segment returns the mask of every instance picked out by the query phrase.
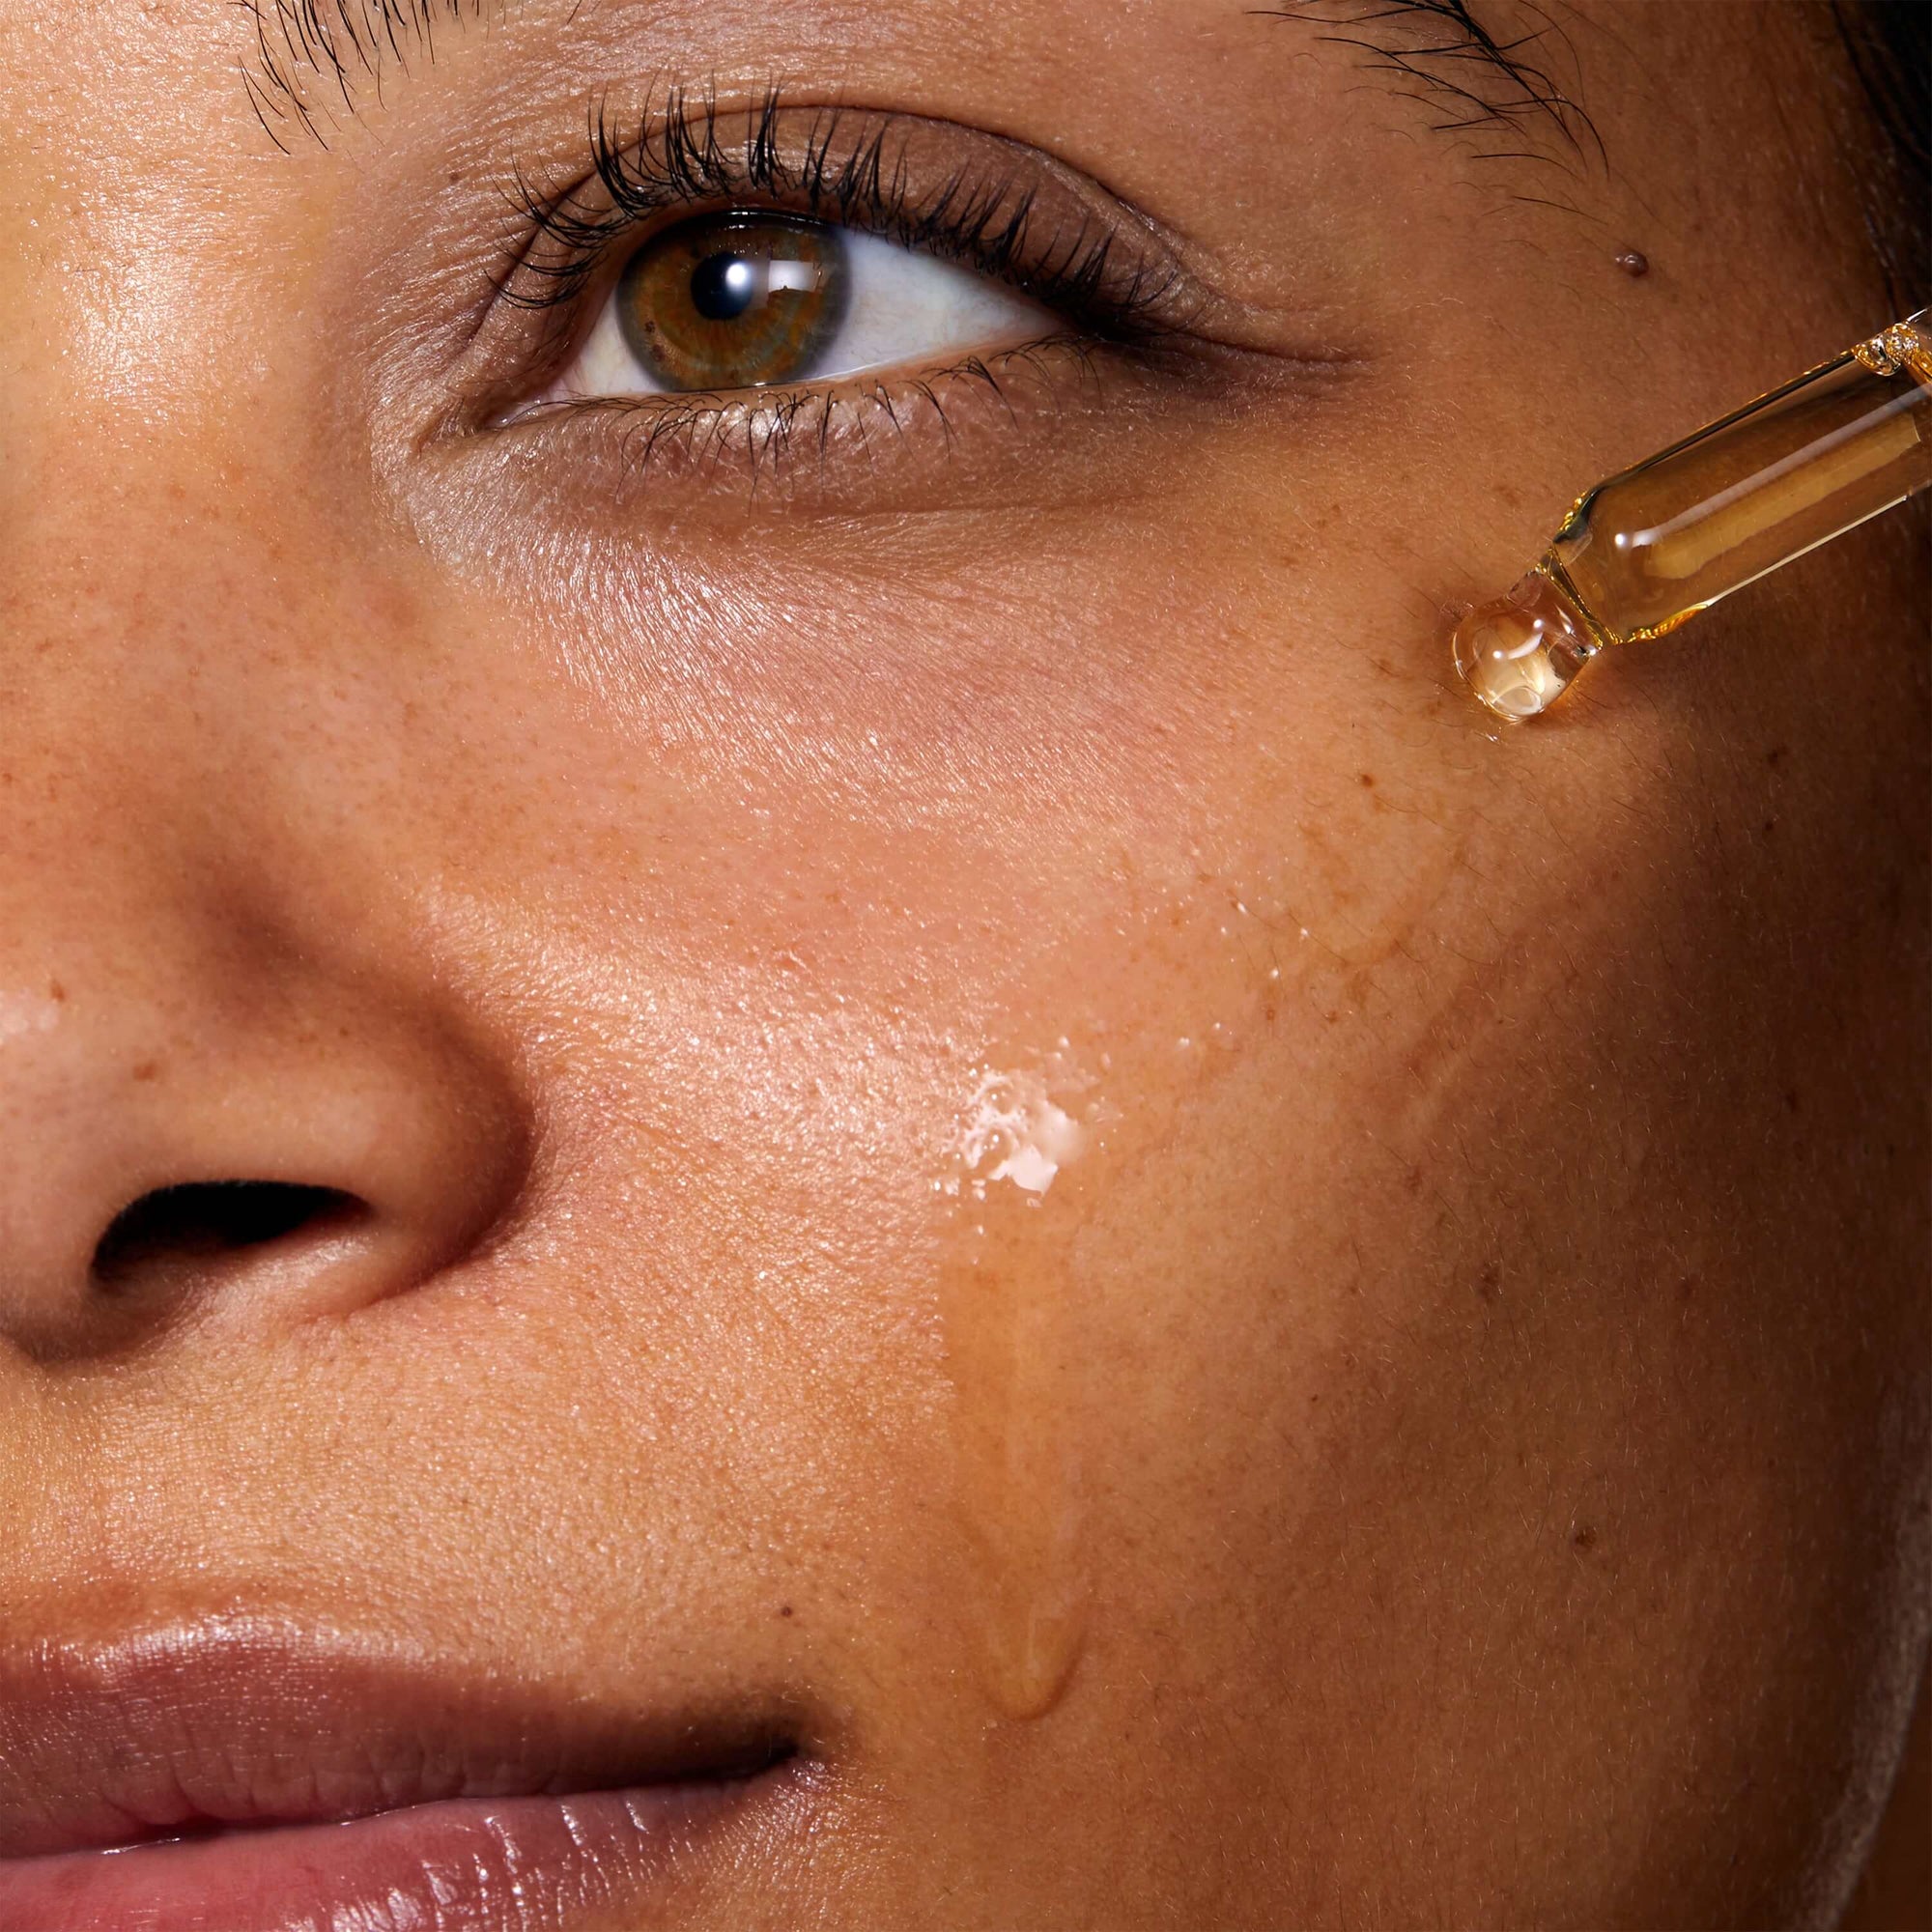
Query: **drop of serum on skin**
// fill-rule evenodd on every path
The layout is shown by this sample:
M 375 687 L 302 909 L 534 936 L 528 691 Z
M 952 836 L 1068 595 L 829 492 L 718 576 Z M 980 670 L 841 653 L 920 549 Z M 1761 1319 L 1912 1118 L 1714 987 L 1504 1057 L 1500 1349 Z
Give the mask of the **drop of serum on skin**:
M 1085 1565 L 1083 1476 L 1066 1428 L 1065 1400 L 1077 1379 L 1075 1285 L 1066 1263 L 1080 1210 L 1065 1170 L 1085 1151 L 1091 1131 L 1063 1105 L 1078 1095 L 1036 1074 L 982 1072 L 963 1117 L 941 1185 L 955 1218 L 939 1279 L 948 1368 L 954 1385 L 953 1440 L 959 1513 L 972 1559 L 972 1615 L 984 1690 L 1003 1715 L 1020 1720 L 1042 1717 L 1058 1703 L 1074 1672 L 1086 1634 L 1090 1596 Z

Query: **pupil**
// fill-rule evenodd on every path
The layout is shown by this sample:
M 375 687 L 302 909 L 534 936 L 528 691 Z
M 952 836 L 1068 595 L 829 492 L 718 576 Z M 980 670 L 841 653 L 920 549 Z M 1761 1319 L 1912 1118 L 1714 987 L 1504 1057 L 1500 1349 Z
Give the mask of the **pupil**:
M 738 320 L 753 306 L 757 295 L 757 278 L 753 262 L 738 254 L 719 253 L 700 262 L 692 272 L 690 290 L 692 302 L 700 317 L 709 322 L 726 322 Z

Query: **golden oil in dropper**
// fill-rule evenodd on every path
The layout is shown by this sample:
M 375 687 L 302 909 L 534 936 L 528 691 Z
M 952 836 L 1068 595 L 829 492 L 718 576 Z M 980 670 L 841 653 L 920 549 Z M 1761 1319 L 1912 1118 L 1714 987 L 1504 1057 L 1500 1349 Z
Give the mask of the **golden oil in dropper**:
M 1715 602 L 1901 501 L 1932 481 L 1932 311 L 1922 311 L 1593 489 L 1580 497 L 1541 558 L 1504 597 L 1470 611 L 1457 625 L 1452 643 L 1457 669 L 1482 702 L 1499 716 L 1516 723 L 1546 711 L 1598 651 L 1610 644 L 1662 636 Z

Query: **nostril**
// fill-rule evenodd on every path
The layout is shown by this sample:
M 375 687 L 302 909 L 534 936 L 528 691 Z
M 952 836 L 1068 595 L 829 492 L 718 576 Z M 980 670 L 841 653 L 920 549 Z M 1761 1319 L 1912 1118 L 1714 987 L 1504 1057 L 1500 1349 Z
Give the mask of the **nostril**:
M 105 1232 L 95 1252 L 91 1273 L 99 1289 L 121 1293 L 189 1271 L 204 1272 L 241 1255 L 299 1236 L 312 1239 L 339 1235 L 366 1218 L 370 1210 L 356 1197 L 327 1188 L 263 1181 L 225 1181 L 176 1185 L 149 1193 L 125 1209 Z

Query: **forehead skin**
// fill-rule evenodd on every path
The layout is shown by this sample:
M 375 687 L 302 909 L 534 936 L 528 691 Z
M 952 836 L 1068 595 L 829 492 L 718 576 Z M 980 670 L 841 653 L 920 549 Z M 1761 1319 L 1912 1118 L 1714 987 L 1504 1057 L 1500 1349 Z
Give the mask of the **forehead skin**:
M 1203 0 L 521 4 L 340 91 L 313 72 L 278 120 L 249 15 L 221 0 L 0 0 L 0 1642 L 92 1641 L 224 1611 L 279 1616 L 632 1707 L 779 1697 L 824 1766 L 810 1827 L 696 1874 L 668 1909 L 713 1924 L 1825 1923 L 1856 1869 L 1925 1640 L 1925 743 L 1922 548 L 1882 524 L 1814 555 L 1673 639 L 1608 661 L 1548 727 L 1499 736 L 1448 679 L 1439 611 L 1509 581 L 1581 488 L 1887 321 L 1861 238 L 1811 15 L 1730 5 L 1564 8 L 1539 56 L 1595 130 L 1492 108 L 1460 131 L 1431 78 L 1403 85 L 1311 20 Z M 909 447 L 789 496 L 669 473 L 647 489 L 461 417 L 518 178 L 582 172 L 587 104 L 679 80 L 742 102 L 779 81 L 803 104 L 838 99 L 1008 138 L 1102 185 L 1170 243 L 1227 349 L 1206 373 L 1069 393 L 1064 418 L 971 419 L 951 470 Z M 150 1188 L 222 1178 L 306 1180 L 369 1204 L 354 1263 L 219 1274 L 108 1344 L 73 1313 L 103 1230 Z M 1045 1197 L 949 1192 L 989 1071 L 1053 1082 L 1089 1134 Z M 1014 1628 L 1067 1653 L 1065 1685 L 1015 1696 Z M 1380 22 L 1376 45 L 1411 53 L 1437 30 Z

